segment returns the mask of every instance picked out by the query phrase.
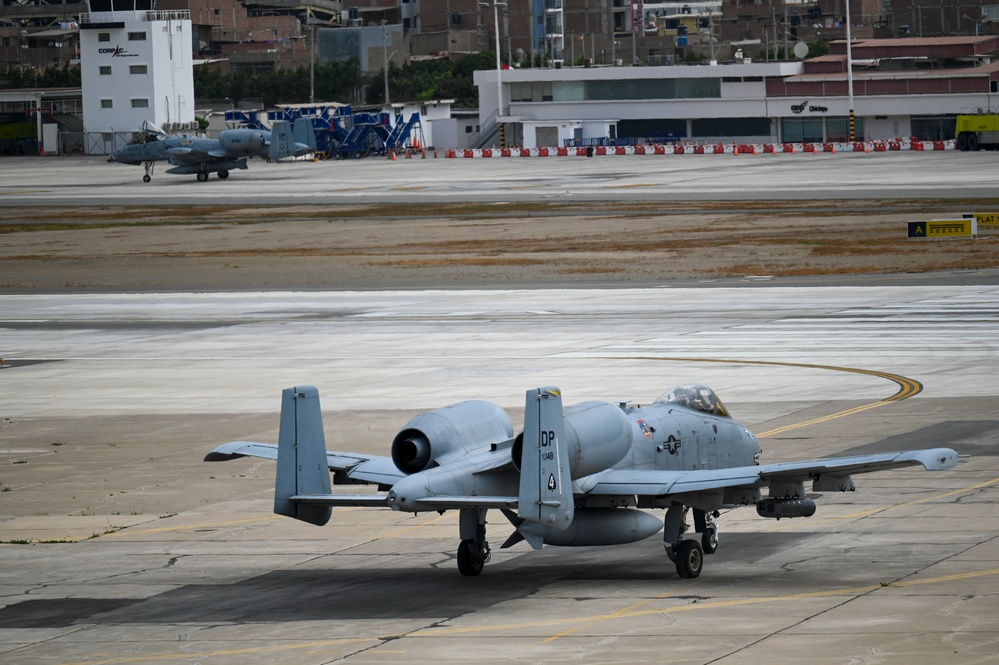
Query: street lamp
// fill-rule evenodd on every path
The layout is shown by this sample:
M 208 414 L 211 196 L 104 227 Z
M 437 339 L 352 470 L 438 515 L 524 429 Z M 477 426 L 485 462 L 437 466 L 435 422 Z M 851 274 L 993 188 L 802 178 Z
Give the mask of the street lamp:
M 398 53 L 397 49 L 387 56 L 383 56 L 385 59 L 383 70 L 384 80 L 384 90 L 385 104 L 386 106 L 390 105 L 389 84 L 389 64 L 394 56 Z
M 315 103 L 315 26 L 310 22 L 310 52 L 309 56 L 310 62 L 310 95 L 309 100 L 311 105 Z
M 502 98 L 501 73 L 502 72 L 500 56 L 500 26 L 498 20 L 498 7 L 507 7 L 507 2 L 495 1 L 491 3 L 483 2 L 479 2 L 480 6 L 485 7 L 492 6 L 494 15 L 495 35 L 496 66 L 497 74 L 496 82 L 497 102 L 497 124 L 503 111 Z

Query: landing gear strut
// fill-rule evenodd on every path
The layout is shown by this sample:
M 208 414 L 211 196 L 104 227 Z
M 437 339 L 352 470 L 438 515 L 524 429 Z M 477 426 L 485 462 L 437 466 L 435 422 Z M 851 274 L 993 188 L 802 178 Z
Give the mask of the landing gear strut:
M 695 532 L 700 534 L 700 538 L 686 539 L 681 538 L 688 528 L 685 519 L 689 507 L 674 502 L 668 507 L 664 523 L 664 545 L 668 557 L 675 564 L 678 576 L 685 579 L 692 579 L 699 576 L 703 567 L 703 555 L 716 552 L 718 545 L 718 530 L 714 520 L 718 512 L 709 513 L 697 508 L 693 509 Z
M 148 161 L 144 163 L 145 174 L 142 179 L 144 183 L 149 183 L 151 180 L 151 176 L 153 172 L 154 162 Z
M 460 508 L 459 527 L 461 540 L 457 552 L 457 561 L 459 572 L 465 576 L 478 576 L 491 557 L 489 545 L 485 538 L 486 510 L 473 508 Z

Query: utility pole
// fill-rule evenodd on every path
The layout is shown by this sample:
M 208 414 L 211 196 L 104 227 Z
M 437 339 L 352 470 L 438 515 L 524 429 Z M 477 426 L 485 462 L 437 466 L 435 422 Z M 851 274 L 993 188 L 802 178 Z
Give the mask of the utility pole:
M 846 61 L 847 67 L 848 92 L 849 114 L 849 139 L 852 143 L 855 139 L 855 121 L 854 102 L 853 85 L 852 62 L 851 26 L 850 7 L 850 0 L 845 0 L 846 10 L 846 27 L 847 49 L 847 57 Z
M 500 27 L 498 13 L 499 6 L 508 7 L 507 2 L 501 2 L 494 0 L 492 4 L 494 16 L 495 34 L 496 78 L 497 110 L 496 121 L 499 126 L 500 132 L 500 148 L 505 147 L 505 143 L 504 128 L 499 119 L 503 115 L 502 92 L 502 84 L 501 80 L 502 72 L 502 68 L 500 54 Z M 488 7 L 489 3 L 483 2 L 479 2 L 479 6 Z
M 390 104 L 389 85 L 389 76 L 388 71 L 389 65 L 387 53 L 387 37 L 388 33 L 387 28 L 387 22 L 384 18 L 382 21 L 383 37 L 383 62 L 384 84 L 384 98 L 386 107 Z

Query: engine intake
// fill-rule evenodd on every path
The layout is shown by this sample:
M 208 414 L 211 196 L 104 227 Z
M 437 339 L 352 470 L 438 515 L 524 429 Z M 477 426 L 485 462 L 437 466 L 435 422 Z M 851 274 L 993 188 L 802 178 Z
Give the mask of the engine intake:
M 418 415 L 407 423 L 394 439 L 391 448 L 393 462 L 400 471 L 406 474 L 413 474 L 439 465 L 450 456 L 468 454 L 492 444 L 508 441 L 513 437 L 513 427 L 508 414 L 496 404 L 479 400 L 470 400 Z

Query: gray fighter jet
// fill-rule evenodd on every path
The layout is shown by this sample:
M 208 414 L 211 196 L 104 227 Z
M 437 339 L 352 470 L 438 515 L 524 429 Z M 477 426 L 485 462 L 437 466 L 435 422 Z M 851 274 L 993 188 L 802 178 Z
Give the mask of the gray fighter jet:
M 221 461 L 246 456 L 277 459 L 274 512 L 317 525 L 328 523 L 334 506 L 375 506 L 410 512 L 459 510 L 460 542 L 456 556 L 460 573 L 467 576 L 479 575 L 491 554 L 485 535 L 487 510 L 499 509 L 516 528 L 503 547 L 525 541 L 536 550 L 544 545 L 581 546 L 624 544 L 644 539 L 663 529 L 666 551 L 681 578 L 696 578 L 702 571 L 703 555 L 717 551 L 719 510 L 753 504 L 762 518 L 811 517 L 817 506 L 804 487 L 810 481 L 812 493 L 855 490 L 852 475 L 918 464 L 928 470 L 948 470 L 958 463 L 956 451 L 942 448 L 759 465 L 761 449 L 754 434 L 733 419 L 712 390 L 700 385 L 684 385 L 668 391 L 647 407 L 591 401 L 563 408 L 559 388 L 545 387 L 527 391 L 523 432 L 516 434 L 505 410 L 486 401 L 465 401 L 419 415 L 404 426 L 392 442 L 390 458 L 326 450 L 317 388 L 306 385 L 283 390 L 278 445 L 240 441 L 223 444 L 208 454 L 205 461 Z M 379 493 L 363 494 L 331 493 L 331 484 L 376 484 Z M 649 509 L 666 509 L 663 521 L 651 514 Z M 692 512 L 693 531 L 686 522 Z
M 151 124 L 147 124 L 142 131 L 137 133 L 129 144 L 111 154 L 108 161 L 145 166 L 144 182 L 150 182 L 155 161 L 167 160 L 173 167 L 166 173 L 175 174 L 196 174 L 199 181 L 207 181 L 210 173 L 217 172 L 219 179 L 227 179 L 231 170 L 247 169 L 247 157 L 260 156 L 272 161 L 291 156 L 300 156 L 316 151 L 315 134 L 309 119 L 298 119 L 293 128 L 286 121 L 275 122 L 271 131 L 255 129 L 230 129 L 221 131 L 217 139 L 180 137 L 171 137 Z

